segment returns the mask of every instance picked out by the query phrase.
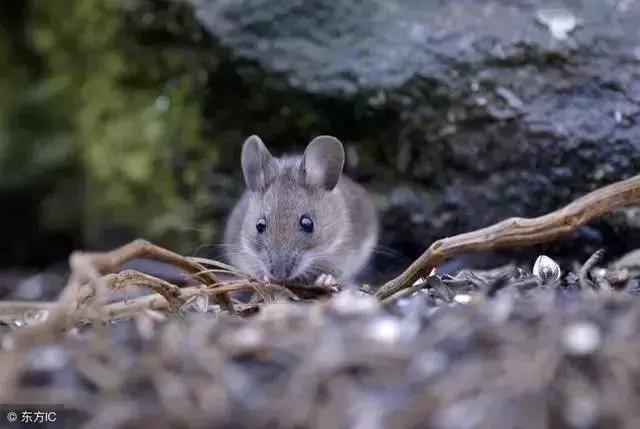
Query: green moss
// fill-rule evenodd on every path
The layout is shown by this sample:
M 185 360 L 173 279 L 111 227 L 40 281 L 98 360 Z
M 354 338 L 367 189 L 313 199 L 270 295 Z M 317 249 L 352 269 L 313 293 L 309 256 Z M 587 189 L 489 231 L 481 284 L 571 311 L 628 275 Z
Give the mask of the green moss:
M 17 72 L 17 64 L 0 63 L 1 68 L 8 72 L 0 85 L 0 114 L 13 120 L 0 125 L 0 165 L 16 167 L 14 172 L 3 170 L 6 177 L 35 183 L 45 180 L 64 183 L 43 195 L 41 210 L 43 223 L 61 225 L 65 219 L 81 223 L 85 240 L 91 242 L 113 228 L 131 231 L 138 235 L 170 244 L 182 245 L 202 239 L 201 234 L 185 234 L 195 216 L 187 204 L 191 193 L 196 193 L 204 170 L 215 155 L 215 147 L 202 139 L 199 109 L 183 54 L 173 47 L 143 46 L 127 27 L 123 0 L 69 0 L 62 6 L 56 2 L 32 1 L 26 34 L 42 65 L 37 79 L 28 82 Z M 75 178 L 46 174 L 63 166 L 76 165 Z M 185 169 L 174 165 L 177 153 L 188 158 Z M 77 192 L 82 189 L 82 196 L 71 196 L 82 204 L 70 204 L 68 192 Z M 79 186 L 67 186 L 70 179 Z

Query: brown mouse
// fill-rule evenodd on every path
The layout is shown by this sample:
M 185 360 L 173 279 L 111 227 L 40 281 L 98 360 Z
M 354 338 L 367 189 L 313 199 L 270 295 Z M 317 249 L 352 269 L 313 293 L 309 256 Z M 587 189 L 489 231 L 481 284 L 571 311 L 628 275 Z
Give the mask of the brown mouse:
M 228 262 L 251 276 L 275 282 L 299 281 L 329 284 L 337 282 L 351 283 L 356 275 L 366 266 L 377 243 L 378 235 L 378 216 L 373 202 L 366 190 L 343 174 L 345 154 L 342 143 L 333 136 L 318 136 L 311 141 L 302 155 L 274 158 L 258 136 L 252 135 L 244 143 L 241 156 L 243 176 L 247 188 L 229 217 L 225 233 Z

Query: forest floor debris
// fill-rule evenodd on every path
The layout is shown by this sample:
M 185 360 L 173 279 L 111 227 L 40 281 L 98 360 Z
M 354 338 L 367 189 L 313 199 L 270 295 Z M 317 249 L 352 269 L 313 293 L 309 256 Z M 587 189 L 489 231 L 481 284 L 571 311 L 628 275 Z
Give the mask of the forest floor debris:
M 107 308 L 125 303 L 104 304 L 103 323 L 91 318 L 77 321 L 65 335 L 45 337 L 17 349 L 7 345 L 13 334 L 43 322 L 42 312 L 56 309 L 38 306 L 18 316 L 7 311 L 9 301 L 0 301 L 3 314 L 0 318 L 0 401 L 6 409 L 30 404 L 35 408 L 56 409 L 60 427 L 76 426 L 113 428 L 136 427 L 318 427 L 538 428 L 629 427 L 640 417 L 640 397 L 635 386 L 640 382 L 640 306 L 636 297 L 640 278 L 628 270 L 640 262 L 638 252 L 602 266 L 601 252 L 576 271 L 566 269 L 560 279 L 538 277 L 527 268 L 510 265 L 486 271 L 462 271 L 455 276 L 432 274 L 409 294 L 384 302 L 361 290 L 346 288 L 322 300 L 272 300 L 267 303 L 239 305 L 235 315 L 222 311 L 214 301 L 188 305 L 187 295 L 198 296 L 196 287 L 185 287 L 177 296 L 165 285 L 151 285 L 166 305 L 142 307 L 137 298 L 128 303 L 137 309 L 110 321 Z M 125 271 L 125 277 L 144 284 L 145 277 Z M 598 288 L 596 278 L 606 278 L 611 289 Z
M 376 292 L 368 288 L 267 284 L 242 275 L 235 268 L 213 260 L 185 257 L 140 239 L 109 252 L 75 252 L 69 259 L 71 275 L 55 302 L 19 300 L 21 290 L 0 290 L 0 402 L 7 413 L 40 407 L 60 413 L 54 427 L 240 427 L 321 428 L 327 427 L 540 428 L 632 427 L 640 416 L 640 363 L 640 307 L 637 296 L 640 286 L 640 249 L 604 265 L 605 252 L 599 249 L 585 263 L 562 269 L 551 257 L 542 255 L 530 267 L 508 265 L 485 271 L 462 270 L 454 276 L 437 274 L 436 263 L 462 250 L 477 251 L 516 243 L 526 244 L 556 237 L 613 208 L 640 200 L 640 175 L 591 193 L 558 211 L 536 219 L 512 219 L 485 229 L 441 240 L 401 275 Z M 183 286 L 121 266 L 139 257 L 177 265 L 188 275 Z M 152 293 L 128 299 L 127 291 L 142 288 Z M 219 275 L 232 275 L 238 279 L 221 281 Z

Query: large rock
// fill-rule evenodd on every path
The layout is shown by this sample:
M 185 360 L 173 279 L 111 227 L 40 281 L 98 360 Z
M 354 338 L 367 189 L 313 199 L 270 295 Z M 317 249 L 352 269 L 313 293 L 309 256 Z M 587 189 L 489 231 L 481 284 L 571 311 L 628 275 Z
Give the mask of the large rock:
M 266 132 L 275 138 L 294 133 L 304 109 L 316 115 L 308 129 L 339 134 L 356 149 L 362 162 L 351 173 L 375 184 L 399 178 L 409 186 L 385 193 L 385 242 L 414 256 L 436 238 L 480 227 L 512 215 L 533 216 L 557 208 L 580 194 L 639 172 L 640 160 L 640 6 L 637 2 L 592 0 L 583 2 L 475 0 L 431 2 L 404 0 L 388 2 L 332 1 L 192 0 L 198 17 L 240 78 L 241 97 L 234 105 L 260 100 L 260 107 L 230 107 L 243 114 L 258 109 L 277 118 L 282 110 L 297 118 L 291 130 Z M 639 238 L 631 216 L 617 215 L 592 224 L 570 239 L 585 253 L 602 244 L 617 251 L 634 244 L 629 237 Z M 214 87 L 226 85 L 218 71 L 210 81 Z M 290 140 L 280 140 L 282 149 L 290 147 Z M 566 245 L 554 250 L 565 253 Z

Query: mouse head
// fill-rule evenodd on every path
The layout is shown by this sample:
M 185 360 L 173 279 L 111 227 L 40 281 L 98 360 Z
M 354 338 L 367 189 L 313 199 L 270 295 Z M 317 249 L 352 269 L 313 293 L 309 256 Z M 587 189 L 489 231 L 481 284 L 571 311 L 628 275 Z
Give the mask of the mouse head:
M 341 273 L 328 272 L 332 264 L 325 263 L 330 254 L 342 244 L 348 220 L 348 215 L 343 196 L 337 186 L 342 173 L 344 162 L 344 150 L 340 141 L 330 136 L 319 136 L 311 141 L 301 157 L 273 157 L 260 138 L 254 135 L 245 141 L 242 151 L 242 170 L 249 193 L 249 201 L 244 218 L 241 241 L 243 251 L 250 260 L 250 274 L 260 278 L 264 277 L 276 281 L 296 279 L 310 279 L 322 273 L 337 276 Z

